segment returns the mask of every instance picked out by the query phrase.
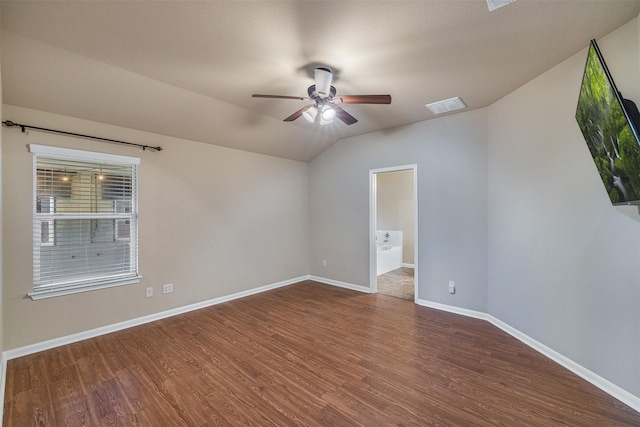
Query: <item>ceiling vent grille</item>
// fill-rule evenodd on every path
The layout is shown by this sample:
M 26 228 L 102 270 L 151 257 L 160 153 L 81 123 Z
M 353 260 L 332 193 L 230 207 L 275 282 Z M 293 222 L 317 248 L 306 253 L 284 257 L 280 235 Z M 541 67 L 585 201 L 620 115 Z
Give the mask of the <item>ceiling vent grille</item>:
M 493 11 L 499 8 L 507 5 L 514 2 L 516 0 L 487 0 L 487 3 L 489 11 Z
M 462 100 L 458 97 L 448 99 L 428 104 L 425 106 L 434 114 L 441 114 L 450 112 L 466 108 L 466 106 Z

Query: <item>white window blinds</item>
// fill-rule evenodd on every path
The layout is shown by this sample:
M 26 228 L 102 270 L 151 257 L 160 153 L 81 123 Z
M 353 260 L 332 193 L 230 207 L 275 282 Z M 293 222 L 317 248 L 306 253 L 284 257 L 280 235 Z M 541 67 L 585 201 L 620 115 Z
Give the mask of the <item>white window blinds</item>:
M 137 169 L 140 159 L 30 144 L 29 149 L 34 156 L 33 165 L 33 267 L 34 273 L 33 292 L 28 294 L 34 299 L 138 282 L 137 225 Z

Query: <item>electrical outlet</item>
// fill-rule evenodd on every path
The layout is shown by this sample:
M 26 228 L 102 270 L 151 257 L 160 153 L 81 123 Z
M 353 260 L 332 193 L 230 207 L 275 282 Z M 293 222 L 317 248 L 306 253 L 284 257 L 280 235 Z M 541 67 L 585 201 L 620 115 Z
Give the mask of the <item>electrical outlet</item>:
M 146 298 L 149 298 L 153 296 L 153 287 L 147 287 L 145 291 L 145 294 Z
M 172 293 L 173 291 L 173 284 L 171 283 L 167 284 L 164 284 L 163 287 L 163 294 Z
M 451 294 L 455 294 L 455 282 L 453 281 L 449 281 L 449 293 Z
M 327 262 L 326 260 L 322 260 L 322 266 L 325 267 L 327 266 Z

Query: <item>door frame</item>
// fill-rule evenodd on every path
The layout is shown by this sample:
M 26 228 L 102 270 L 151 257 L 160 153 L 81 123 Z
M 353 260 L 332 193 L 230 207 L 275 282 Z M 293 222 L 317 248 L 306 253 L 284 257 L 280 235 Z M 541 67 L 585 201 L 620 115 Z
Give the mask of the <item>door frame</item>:
M 370 293 L 377 293 L 377 258 L 376 237 L 377 215 L 377 175 L 383 173 L 405 171 L 409 170 L 413 172 L 413 194 L 414 210 L 413 214 L 414 228 L 414 303 L 418 301 L 418 240 L 418 193 L 417 164 L 404 165 L 369 170 L 369 181 L 370 197 L 369 210 L 370 236 L 369 240 L 370 262 Z

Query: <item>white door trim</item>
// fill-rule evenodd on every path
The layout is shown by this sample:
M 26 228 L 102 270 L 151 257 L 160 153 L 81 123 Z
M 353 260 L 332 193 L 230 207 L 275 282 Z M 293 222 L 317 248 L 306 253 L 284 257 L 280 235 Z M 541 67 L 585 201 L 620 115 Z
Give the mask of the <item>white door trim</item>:
M 409 170 L 413 171 L 413 190 L 414 210 L 413 214 L 414 226 L 414 302 L 418 302 L 419 297 L 418 292 L 418 276 L 419 272 L 418 251 L 418 193 L 417 164 L 406 165 L 375 169 L 369 170 L 369 188 L 370 194 L 369 201 L 370 243 L 369 247 L 370 251 L 370 287 L 371 293 L 377 293 L 377 262 L 376 243 L 375 238 L 376 234 L 377 214 L 376 210 L 377 202 L 377 174 L 391 172 L 405 171 Z

